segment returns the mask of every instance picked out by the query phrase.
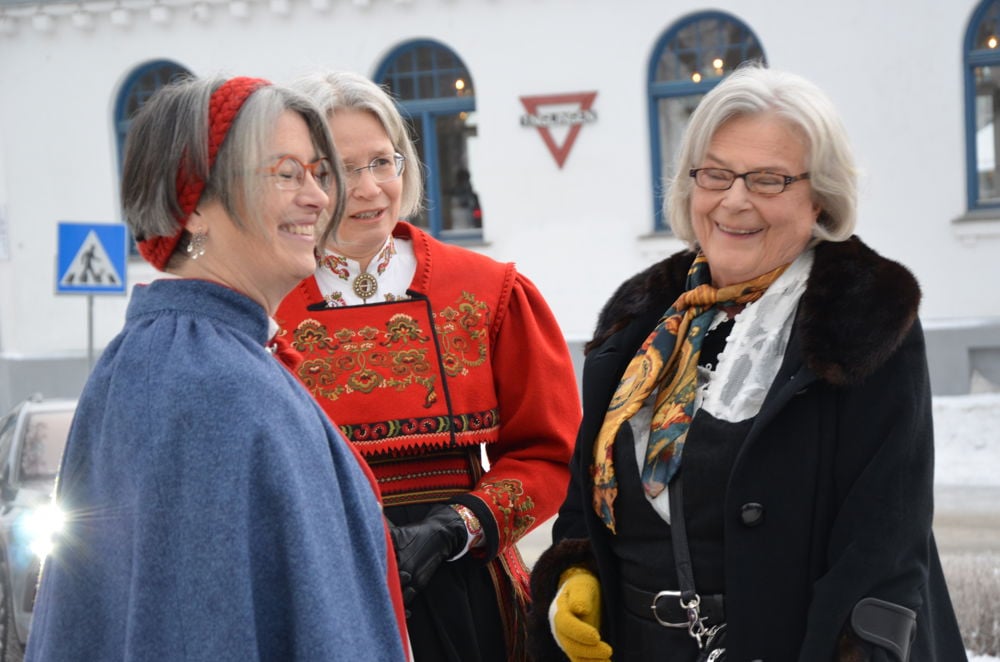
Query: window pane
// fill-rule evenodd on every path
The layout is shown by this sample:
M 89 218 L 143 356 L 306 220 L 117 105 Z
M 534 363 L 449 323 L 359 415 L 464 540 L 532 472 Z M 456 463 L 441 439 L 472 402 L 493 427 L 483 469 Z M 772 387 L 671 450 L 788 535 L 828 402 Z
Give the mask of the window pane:
M 979 50 L 997 50 L 1000 45 L 998 42 L 998 30 L 1000 30 L 1000 2 L 994 2 L 990 8 L 986 11 L 977 27 L 975 42 L 973 48 Z
M 438 49 L 435 51 L 436 59 L 435 64 L 437 69 L 454 69 L 460 66 L 453 54 L 446 50 L 442 49 Z
M 425 46 L 416 48 L 413 52 L 414 62 L 414 66 L 413 71 L 430 71 L 435 68 L 434 61 L 434 49 Z
M 763 53 L 755 38 L 742 24 L 722 18 L 708 18 L 694 21 L 678 30 L 675 36 L 666 45 L 657 64 L 655 80 L 659 82 L 686 81 L 701 82 L 708 79 L 720 77 L 731 71 L 743 61 L 763 58 Z
M 451 69 L 439 73 L 437 79 L 439 97 L 450 97 L 465 96 L 472 94 L 471 87 L 464 71 L 457 69 Z
M 399 96 L 399 98 L 415 98 L 417 95 L 415 90 L 413 77 L 399 77 L 395 79 L 395 83 L 392 87 L 395 94 Z
M 660 100 L 658 104 L 659 114 L 661 171 L 663 175 L 662 185 L 665 194 L 667 188 L 674 175 L 674 158 L 678 151 L 681 139 L 687 127 L 691 115 L 704 95 L 692 95 L 690 96 L 669 98 Z
M 740 21 L 719 12 L 706 12 L 681 21 L 665 33 L 651 59 L 650 101 L 655 104 L 654 133 L 658 143 L 658 151 L 652 155 L 652 168 L 655 175 L 653 207 L 656 211 L 656 230 L 665 229 L 666 224 L 661 216 L 662 204 L 674 172 L 674 159 L 691 114 L 703 96 L 743 62 L 754 60 L 766 66 L 766 59 L 760 44 L 750 29 Z
M 439 237 L 466 238 L 481 236 L 481 210 L 473 187 L 475 180 L 474 138 L 476 134 L 474 86 L 470 74 L 458 55 L 443 45 L 422 41 L 404 45 L 388 58 L 380 74 L 380 80 L 396 98 L 409 121 L 419 158 L 425 167 L 424 209 L 409 221 Z M 410 71 L 403 75 L 404 62 L 410 64 Z
M 386 70 L 384 83 L 389 84 L 397 98 L 403 100 L 434 99 L 447 98 L 472 94 L 470 78 L 466 69 L 456 56 L 445 48 L 434 45 L 421 45 L 408 48 L 395 56 L 391 64 Z M 460 86 L 455 84 L 461 80 Z
M 995 130 L 996 120 L 1000 106 L 1000 88 L 995 71 L 989 65 L 974 69 L 976 85 L 975 113 L 976 129 L 976 161 L 979 186 L 979 202 L 994 202 L 1000 199 L 1000 193 L 997 188 L 996 157 L 999 151 L 997 141 L 1000 137 L 1000 132 Z
M 425 151 L 426 139 L 424 135 L 422 123 L 417 117 L 418 121 L 407 120 L 407 124 L 417 152 L 417 156 L 421 164 L 426 164 L 427 162 Z M 411 223 L 426 230 L 429 229 L 428 207 L 432 202 L 426 190 L 422 207 L 417 214 L 409 219 Z
M 164 64 L 165 65 L 148 70 L 132 83 L 126 103 L 126 119 L 130 119 L 154 93 L 164 86 L 187 75 L 187 71 L 178 65 Z
M 440 175 L 441 187 L 440 198 L 441 202 L 442 228 L 444 232 L 482 229 L 482 213 L 479 202 L 478 196 L 473 187 L 470 164 L 470 152 L 474 152 L 477 130 L 475 123 L 475 113 L 463 113 L 436 117 L 438 144 L 438 171 Z
M 436 97 L 435 91 L 434 80 L 432 76 L 422 75 L 417 79 L 418 87 L 416 98 L 421 99 L 432 99 Z

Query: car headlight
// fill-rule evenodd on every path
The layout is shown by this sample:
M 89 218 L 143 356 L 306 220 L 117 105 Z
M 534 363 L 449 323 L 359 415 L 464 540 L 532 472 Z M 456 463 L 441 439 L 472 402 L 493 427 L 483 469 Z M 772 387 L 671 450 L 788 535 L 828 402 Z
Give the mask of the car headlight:
M 65 516 L 62 510 L 54 504 L 46 504 L 34 508 L 26 513 L 22 521 L 22 530 L 30 550 L 41 559 L 48 555 L 52 551 L 56 536 L 62 531 L 65 524 Z

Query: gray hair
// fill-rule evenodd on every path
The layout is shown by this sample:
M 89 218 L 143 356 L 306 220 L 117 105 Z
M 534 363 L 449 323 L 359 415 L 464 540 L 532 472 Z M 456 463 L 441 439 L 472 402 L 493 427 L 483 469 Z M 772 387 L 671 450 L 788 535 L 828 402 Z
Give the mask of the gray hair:
M 188 78 L 163 87 L 146 102 L 135 116 L 127 136 L 122 178 L 122 202 L 125 219 L 136 240 L 176 236 L 186 223 L 178 196 L 176 181 L 181 167 L 186 167 L 206 184 L 199 202 L 219 201 L 234 223 L 244 231 L 260 231 L 264 229 L 263 199 L 267 191 L 258 178 L 246 176 L 249 170 L 257 167 L 270 157 L 269 144 L 279 117 L 288 110 L 299 114 L 305 122 L 317 154 L 329 158 L 334 165 L 336 185 L 328 194 L 336 199 L 333 220 L 339 223 L 345 200 L 343 169 L 324 117 L 306 97 L 286 87 L 269 85 L 258 88 L 245 101 L 218 151 L 214 165 L 209 167 L 210 102 L 212 95 L 227 79 L 221 78 L 200 79 Z M 173 255 L 177 256 L 186 243 L 182 236 Z
M 814 199 L 821 209 L 813 231 L 814 241 L 844 241 L 853 234 L 856 223 L 857 191 L 857 174 L 847 134 L 831 101 L 816 85 L 797 75 L 765 68 L 752 62 L 740 67 L 705 95 L 692 115 L 676 157 L 674 174 L 664 209 L 674 234 L 694 249 L 698 248 L 690 213 L 690 203 L 694 182 L 688 171 L 699 166 L 716 132 L 729 120 L 738 117 L 772 113 L 783 119 L 803 135 L 807 149 L 807 166 Z
M 390 95 L 381 87 L 362 75 L 351 72 L 318 72 L 303 76 L 291 83 L 292 87 L 311 99 L 329 120 L 340 110 L 361 110 L 371 113 L 379 121 L 393 145 L 394 149 L 404 157 L 405 165 L 402 177 L 402 191 L 399 215 L 407 219 L 420 211 L 423 193 L 421 165 L 405 122 Z M 325 239 L 332 233 L 328 230 L 323 238 Z

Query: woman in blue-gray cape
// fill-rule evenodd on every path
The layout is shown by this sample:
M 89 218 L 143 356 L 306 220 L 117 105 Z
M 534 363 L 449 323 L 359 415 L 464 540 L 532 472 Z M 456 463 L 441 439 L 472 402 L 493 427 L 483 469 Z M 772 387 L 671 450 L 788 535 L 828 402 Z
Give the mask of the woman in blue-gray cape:
M 65 528 L 44 565 L 27 660 L 240 660 L 405 660 L 405 632 L 397 619 L 398 591 L 377 496 L 358 458 L 281 361 L 283 352 L 274 345 L 271 315 L 288 290 L 314 270 L 314 231 L 327 212 L 336 223 L 343 194 L 339 161 L 323 117 L 303 97 L 259 79 L 190 80 L 164 88 L 143 107 L 130 129 L 124 165 L 122 198 L 127 222 L 148 262 L 174 276 L 134 288 L 124 328 L 105 350 L 82 394 L 63 461 L 56 497 L 67 518 Z

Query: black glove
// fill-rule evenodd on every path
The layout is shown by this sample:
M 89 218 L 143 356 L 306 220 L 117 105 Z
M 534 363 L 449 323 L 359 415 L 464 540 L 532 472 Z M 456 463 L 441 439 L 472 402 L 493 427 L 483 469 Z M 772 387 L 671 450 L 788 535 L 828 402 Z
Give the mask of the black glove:
M 426 587 L 442 562 L 456 555 L 464 548 L 468 538 L 468 534 L 463 518 L 449 505 L 439 504 L 432 507 L 423 521 L 397 527 L 390 523 L 389 528 L 396 554 L 405 605 L 409 604 L 418 592 Z

